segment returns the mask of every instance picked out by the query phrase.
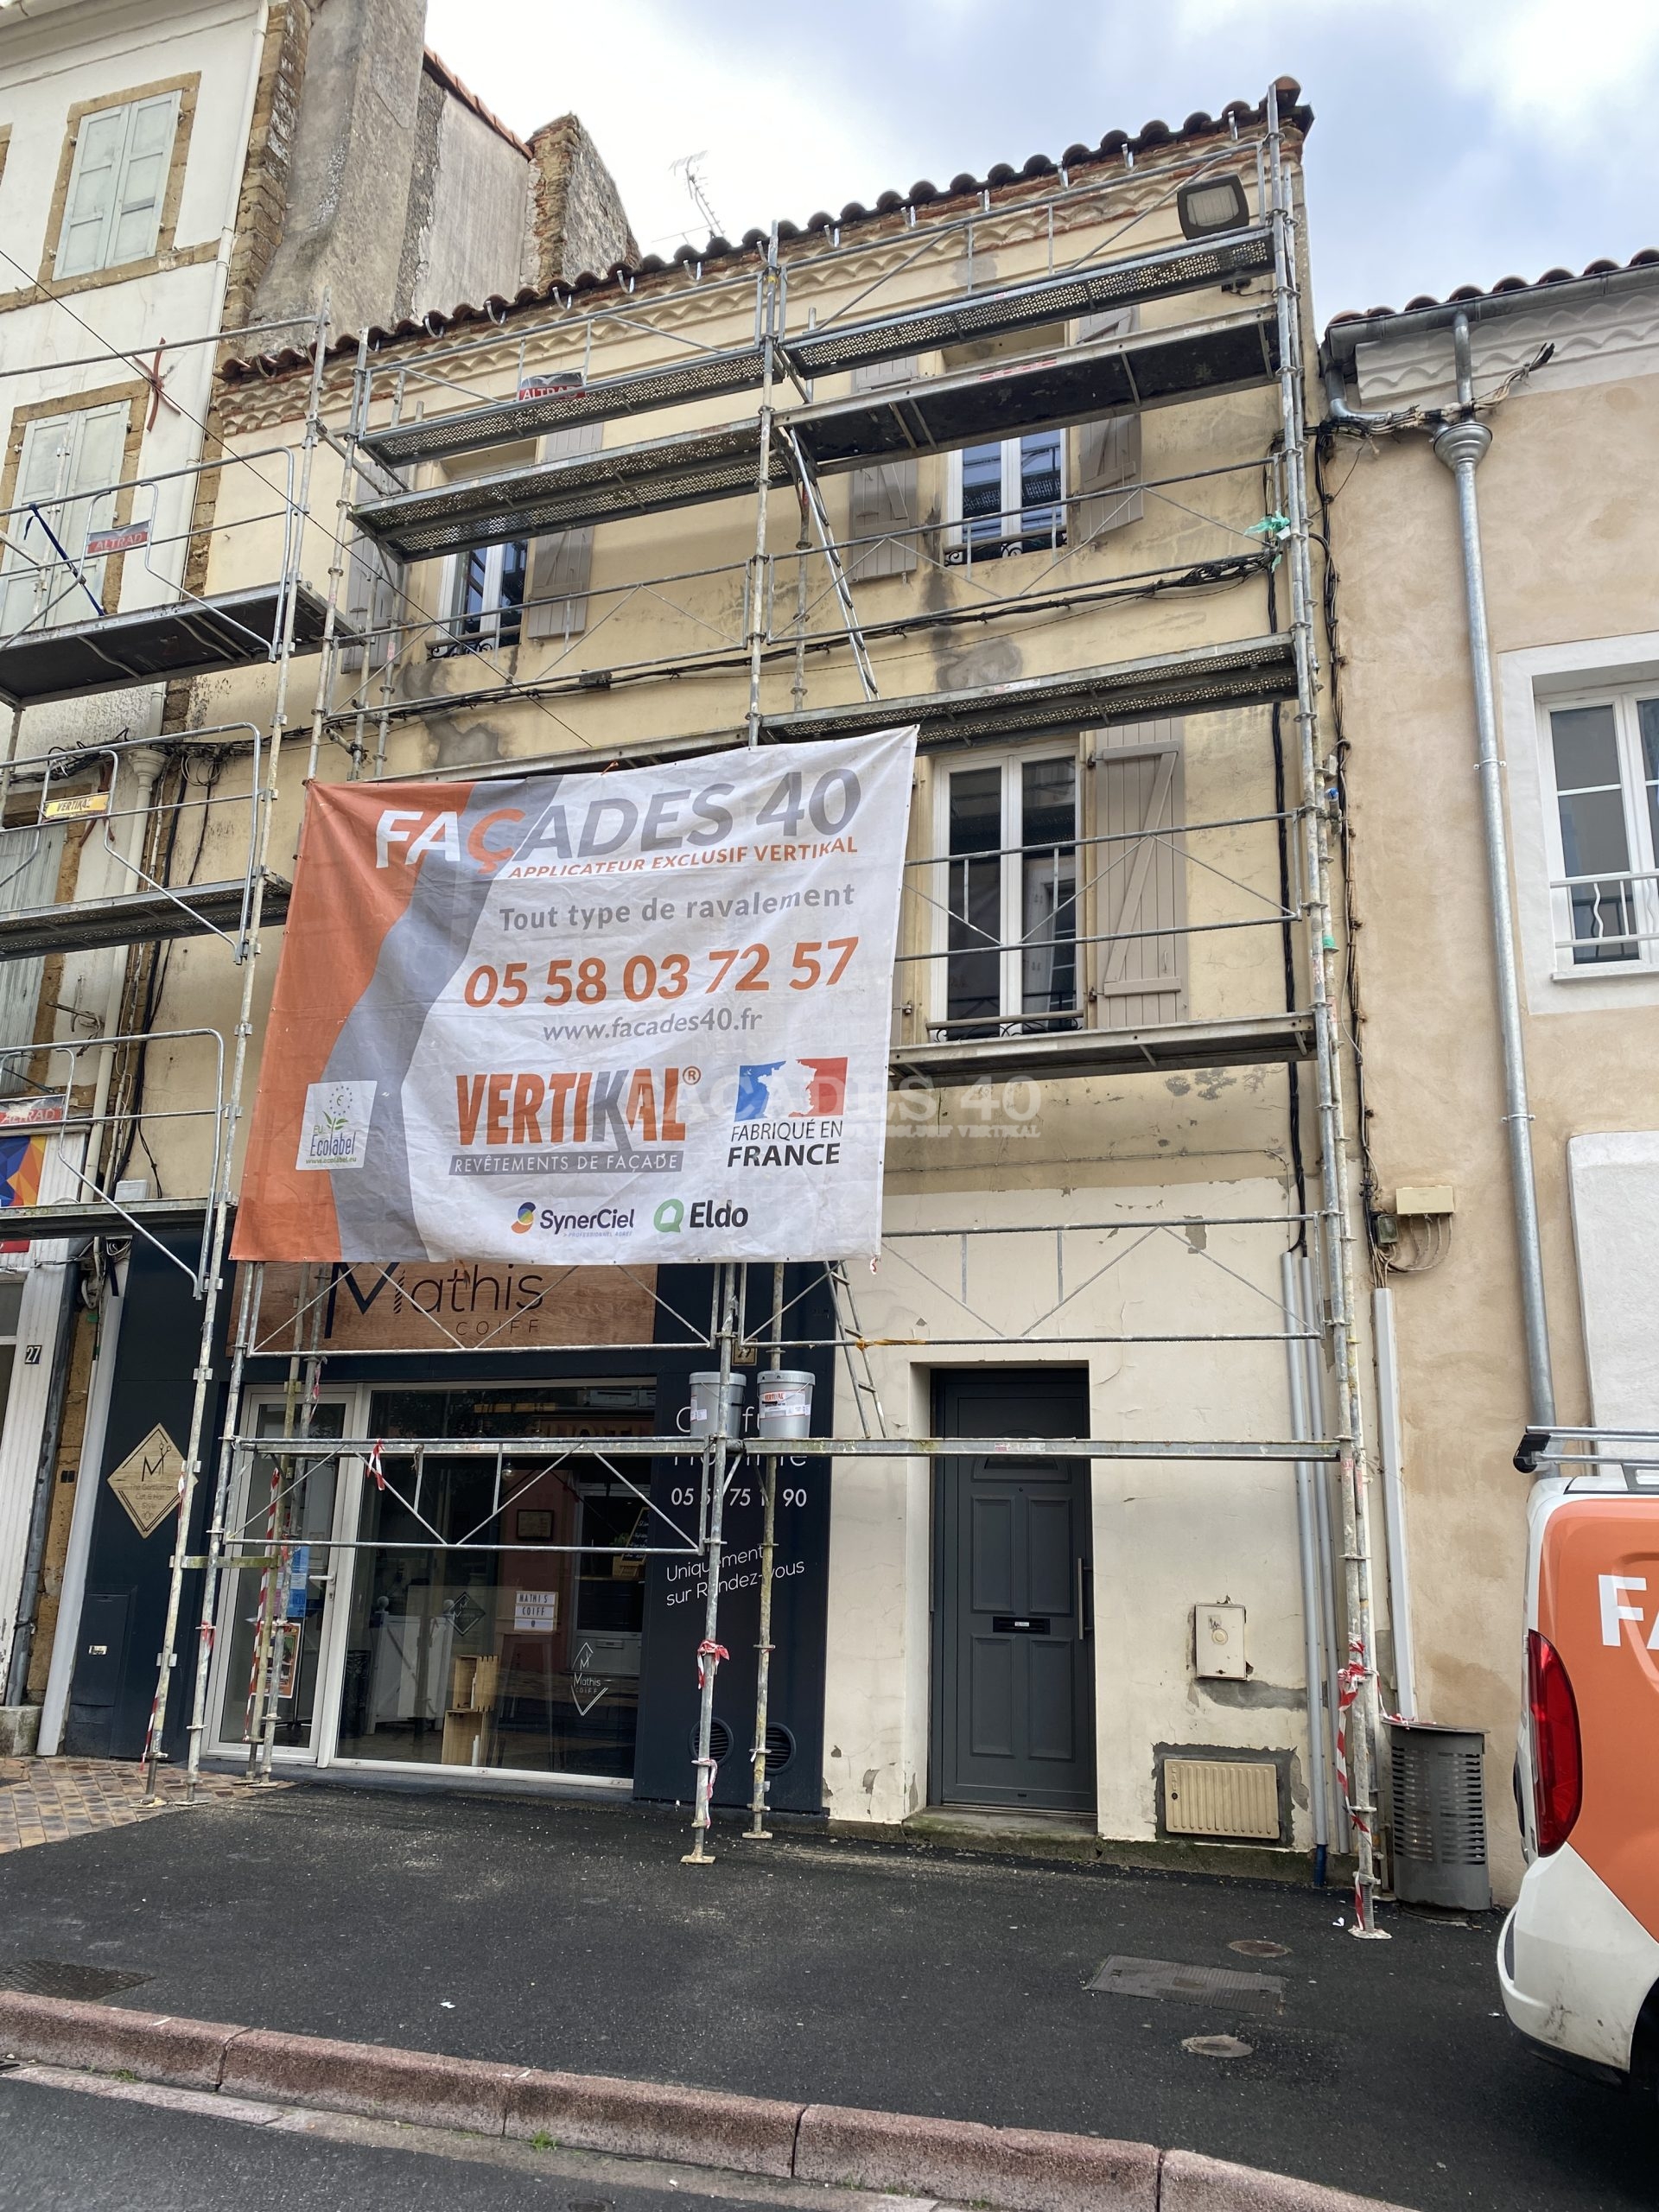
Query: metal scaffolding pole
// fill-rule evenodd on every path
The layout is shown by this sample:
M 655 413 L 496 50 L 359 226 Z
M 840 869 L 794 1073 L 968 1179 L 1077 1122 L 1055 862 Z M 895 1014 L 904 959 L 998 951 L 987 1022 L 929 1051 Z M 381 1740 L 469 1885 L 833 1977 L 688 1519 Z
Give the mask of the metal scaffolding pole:
M 747 597 L 747 644 L 749 671 L 747 742 L 751 748 L 759 746 L 761 721 L 761 681 L 768 625 L 766 612 L 767 530 L 771 480 L 771 449 L 775 413 L 774 399 L 779 335 L 779 303 L 780 286 L 778 225 L 774 222 L 768 237 L 765 266 L 759 282 L 757 298 L 757 337 L 762 354 L 762 378 L 758 412 L 759 450 L 757 461 L 755 538 Z
M 286 716 L 305 520 L 308 514 L 311 473 L 319 433 L 321 392 L 331 305 L 326 294 L 315 325 L 310 391 L 300 478 L 290 517 L 288 572 L 283 578 L 282 626 L 266 763 L 267 783 L 263 803 L 255 810 L 256 861 L 231 1079 L 223 1109 L 226 1125 L 216 1152 L 215 1187 L 212 1194 L 210 1248 L 202 1292 L 202 1321 L 156 1691 L 143 1751 L 146 1802 L 156 1802 L 163 1728 L 180 1630 L 183 1580 L 191 1513 L 200 1475 L 220 1290 L 232 1199 L 232 1154 L 252 1027 L 259 931 L 278 786 L 277 775 Z
M 253 1263 L 244 1274 L 226 1402 L 226 1417 L 220 1443 L 204 1571 L 196 1668 L 188 1740 L 185 1803 L 194 1802 L 205 1731 L 212 1654 L 216 1636 L 219 1578 L 226 1542 L 226 1518 L 235 1457 L 233 1439 L 239 1429 L 241 1398 L 249 1344 L 257 1341 L 264 1271 L 263 1263 Z
M 707 1844 L 715 1762 L 712 1754 L 713 1706 L 719 1661 L 727 1655 L 718 1642 L 718 1618 L 724 1507 L 729 1449 L 726 1430 L 728 1415 L 728 1389 L 733 1368 L 736 1333 L 747 1286 L 747 1266 L 720 1263 L 718 1294 L 719 1388 L 712 1436 L 702 1458 L 703 1535 L 706 1580 L 703 1637 L 698 1647 L 699 1703 L 693 1849 L 681 1863 L 701 1866 L 714 1862 Z
M 771 1666 L 779 1451 L 774 1448 L 766 1452 L 764 1463 L 761 1570 L 756 1651 L 757 1662 L 750 1828 L 746 1833 L 747 1840 L 769 1840 L 770 1833 L 766 1825 L 767 1787 L 766 1742 Z M 772 1306 L 768 1349 L 772 1369 L 781 1368 L 785 1265 L 776 1262 L 772 1270 Z
M 1377 1723 L 1362 1382 L 1356 1324 L 1352 1225 L 1346 1160 L 1329 823 L 1323 805 L 1319 725 L 1319 683 L 1306 477 L 1306 445 L 1297 216 L 1285 161 L 1276 86 L 1267 92 L 1268 149 L 1280 359 L 1279 380 L 1300 753 L 1303 886 L 1310 989 L 1314 1022 L 1322 1192 L 1320 1229 L 1328 1334 L 1337 1389 L 1336 1427 L 1343 1529 L 1349 1658 L 1338 1683 L 1340 1704 L 1357 1707 L 1355 1726 L 1346 1732 L 1346 1788 L 1356 1844 L 1354 1934 L 1376 1936 L 1375 1768 Z

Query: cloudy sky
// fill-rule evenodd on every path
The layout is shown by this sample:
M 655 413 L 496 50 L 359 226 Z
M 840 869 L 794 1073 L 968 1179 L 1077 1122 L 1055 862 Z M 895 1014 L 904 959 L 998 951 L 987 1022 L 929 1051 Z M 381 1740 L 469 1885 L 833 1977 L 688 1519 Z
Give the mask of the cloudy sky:
M 1084 142 L 1259 93 L 1275 75 L 1295 75 L 1317 113 L 1308 155 L 1319 313 L 1386 302 L 1607 256 L 1622 260 L 1659 238 L 1659 0 L 429 0 L 429 40 L 487 103 L 521 133 L 572 107 L 582 117 L 617 177 L 641 243 L 659 251 L 708 234 L 677 163 L 695 156 L 703 193 L 727 235 L 931 180 Z

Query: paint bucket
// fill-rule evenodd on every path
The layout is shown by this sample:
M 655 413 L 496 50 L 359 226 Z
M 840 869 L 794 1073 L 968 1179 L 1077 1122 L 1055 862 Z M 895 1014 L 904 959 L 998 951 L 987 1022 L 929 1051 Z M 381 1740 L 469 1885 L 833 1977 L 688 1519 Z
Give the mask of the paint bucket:
M 741 1375 L 732 1375 L 725 1383 L 725 1420 L 721 1419 L 721 1378 L 719 1370 L 702 1370 L 691 1372 L 689 1418 L 682 1424 L 691 1437 L 703 1440 L 716 1436 L 735 1438 L 741 1433 L 745 1380 Z
M 758 1376 L 758 1435 L 763 1439 L 804 1438 L 810 1434 L 814 1376 L 808 1370 L 779 1369 L 764 1370 Z

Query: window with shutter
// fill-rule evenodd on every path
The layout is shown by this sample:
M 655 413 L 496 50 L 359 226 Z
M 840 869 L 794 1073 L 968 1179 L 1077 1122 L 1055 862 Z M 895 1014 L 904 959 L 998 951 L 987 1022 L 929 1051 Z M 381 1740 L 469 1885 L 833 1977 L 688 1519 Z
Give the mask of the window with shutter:
M 57 904 L 65 831 L 63 824 L 38 829 L 17 829 L 0 837 L 0 916 Z M 23 1077 L 28 1064 L 22 1051 L 34 1044 L 44 966 L 42 958 L 0 962 L 0 1096 L 10 1097 L 34 1089 Z
M 0 635 L 10 636 L 30 626 L 48 626 L 93 619 L 102 605 L 106 561 L 82 558 L 90 534 L 113 524 L 130 415 L 125 403 L 35 420 L 25 426 L 15 502 L 35 512 L 13 516 L 0 565 Z
M 1096 1027 L 1131 1029 L 1181 1020 L 1184 1009 L 1185 861 L 1179 831 L 1183 819 L 1182 723 L 1173 719 L 1105 729 L 1095 734 L 1093 778 L 1096 842 L 1090 846 L 1085 911 L 1089 914 Z
M 918 563 L 918 470 L 914 458 L 886 462 L 850 473 L 849 575 L 854 582 L 912 572 Z M 851 385 L 855 393 L 875 391 L 908 382 L 917 372 L 917 357 L 908 355 L 892 361 L 861 365 L 852 372 Z
M 82 117 L 78 131 L 55 264 L 57 277 L 70 278 L 148 258 L 156 251 L 180 108 L 177 91 Z
M 936 851 L 940 856 L 926 886 L 938 920 L 931 1025 L 935 1033 L 967 1038 L 1076 1028 L 1080 1022 L 1077 982 L 1077 758 L 1075 751 L 1050 748 L 974 760 L 940 777 Z
M 524 623 L 525 635 L 537 640 L 569 639 L 580 635 L 588 625 L 587 594 L 591 580 L 594 530 L 588 526 L 543 536 L 531 543 Z M 541 442 L 540 458 L 544 461 L 571 459 L 601 449 L 603 425 L 594 422 L 552 433 Z
M 1139 485 L 1141 474 L 1141 418 L 1137 413 L 1103 418 L 1080 426 L 1076 432 L 1076 493 L 1075 543 L 1086 544 L 1142 518 L 1145 497 Z M 1133 306 L 1084 318 L 1077 326 L 1077 341 L 1130 334 L 1137 327 L 1138 310 Z

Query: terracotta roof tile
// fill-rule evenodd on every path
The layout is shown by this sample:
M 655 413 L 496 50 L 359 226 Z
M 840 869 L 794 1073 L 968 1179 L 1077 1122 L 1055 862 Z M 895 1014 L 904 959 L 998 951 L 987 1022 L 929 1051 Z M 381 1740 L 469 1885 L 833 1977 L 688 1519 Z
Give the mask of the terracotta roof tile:
M 1460 284 L 1444 297 L 1420 293 L 1408 301 L 1403 309 L 1381 305 L 1364 310 L 1344 310 L 1332 317 L 1329 327 L 1393 319 L 1395 315 L 1546 288 L 1659 264 L 1659 248 L 1643 248 L 1624 264 L 1603 257 L 1591 261 L 1580 274 L 1561 267 L 1552 268 L 1533 280 L 1509 274 L 1485 288 L 1471 283 Z
M 818 210 L 801 226 L 780 219 L 779 235 L 785 239 L 887 219 L 894 213 L 1052 175 L 1064 167 L 1067 173 L 1228 134 L 1262 124 L 1266 103 L 1236 99 L 1226 103 L 1217 118 L 1197 111 L 1176 130 L 1158 118 L 1146 123 L 1138 134 L 1111 130 L 1093 149 L 1075 143 L 1058 159 L 1034 154 L 1019 168 L 1005 162 L 995 164 L 982 178 L 966 172 L 957 175 L 943 192 L 924 179 L 905 194 L 890 189 L 879 195 L 873 209 L 850 201 L 838 217 Z M 507 313 L 664 272 L 676 264 L 740 259 L 764 247 L 768 232 L 751 228 L 738 245 L 717 235 L 700 247 L 684 244 L 668 260 L 649 253 L 634 264 L 617 264 L 605 272 L 583 272 L 573 280 L 541 289 L 528 287 L 509 298 L 495 294 L 479 304 L 461 303 L 448 313 L 369 330 L 371 346 L 484 321 L 499 321 Z M 281 376 L 308 364 L 309 354 L 290 347 L 272 354 L 228 361 L 219 373 L 231 382 Z M 1314 120 L 1296 79 L 1282 76 L 1276 83 L 1283 120 L 1305 136 Z M 429 51 L 428 67 L 516 145 L 521 144 Z M 347 332 L 333 340 L 328 350 L 333 357 L 357 352 L 359 334 Z

